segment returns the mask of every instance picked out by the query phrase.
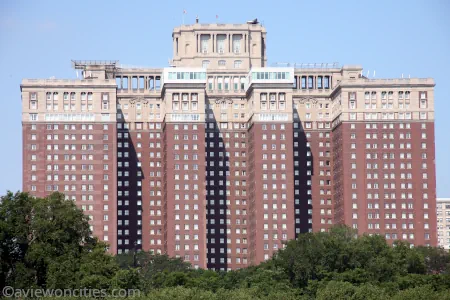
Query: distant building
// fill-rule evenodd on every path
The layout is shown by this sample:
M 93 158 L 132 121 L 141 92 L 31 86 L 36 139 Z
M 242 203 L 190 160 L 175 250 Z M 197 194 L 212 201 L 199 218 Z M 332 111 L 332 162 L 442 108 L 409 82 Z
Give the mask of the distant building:
M 24 79 L 21 85 L 23 110 L 23 189 L 37 196 L 44 196 L 54 191 L 63 192 L 89 215 L 93 234 L 110 244 L 110 252 L 118 253 L 141 249 L 182 257 L 196 267 L 216 269 L 237 269 L 266 260 L 286 242 L 303 232 L 326 231 L 335 224 L 346 224 L 363 233 L 384 235 L 389 242 L 400 239 L 415 245 L 436 245 L 436 217 L 434 125 L 434 80 L 429 78 L 370 79 L 362 75 L 362 67 L 333 64 L 279 64 L 275 67 L 267 67 L 265 28 L 255 22 L 248 24 L 203 24 L 183 25 L 173 30 L 173 59 L 169 68 L 142 68 L 121 66 L 117 61 L 73 61 L 73 67 L 81 72 L 81 79 Z
M 437 205 L 436 203 L 437 211 L 436 209 L 437 215 L 437 233 L 438 245 L 443 248 L 449 250 L 450 248 L 450 198 L 437 198 Z

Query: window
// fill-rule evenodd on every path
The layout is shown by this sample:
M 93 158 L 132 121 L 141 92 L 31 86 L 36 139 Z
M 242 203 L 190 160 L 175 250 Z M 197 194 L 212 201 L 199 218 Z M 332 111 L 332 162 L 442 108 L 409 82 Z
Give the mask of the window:
M 242 36 L 238 34 L 234 34 L 233 36 L 232 34 L 232 45 L 233 53 L 238 54 L 240 53 L 241 47 L 241 40 Z
M 325 76 L 324 79 L 324 87 L 325 89 L 329 89 L 331 84 L 331 76 Z
M 306 89 L 306 78 L 307 77 L 303 76 L 301 78 L 301 87 L 302 89 Z
M 422 98 L 422 97 L 421 95 L 420 102 L 420 108 L 427 108 L 427 100 L 426 98 Z
M 205 54 L 208 53 L 208 47 L 210 36 L 209 34 L 204 34 L 200 36 L 201 52 Z
M 239 88 L 239 78 L 235 77 L 233 80 L 233 87 L 236 92 Z M 235 107 L 233 108 L 237 109 L 238 104 L 234 104 Z
M 323 78 L 322 76 L 318 76 L 317 79 L 317 87 L 318 89 L 322 89 L 323 87 Z
M 217 52 L 223 54 L 225 51 L 225 45 L 226 35 L 224 34 L 218 34 L 216 37 L 216 46 Z
M 218 63 L 218 65 L 222 67 L 226 66 L 226 61 L 224 60 L 219 60 Z
M 105 110 L 109 109 L 109 95 L 107 94 L 102 94 L 102 109 Z
M 241 60 L 238 60 L 234 61 L 234 68 L 241 68 L 242 62 Z
M 356 109 L 356 101 L 354 100 L 350 100 L 349 103 L 349 109 Z
M 174 101 L 173 103 L 172 101 L 172 110 L 175 111 L 179 110 L 179 103 L 178 101 Z
M 210 61 L 208 60 L 203 60 L 202 63 L 202 68 L 206 68 L 205 69 L 209 67 Z
M 30 93 L 30 109 L 34 109 L 33 110 L 37 109 L 37 95 L 34 91 L 33 93 Z
M 313 89 L 314 84 L 314 80 L 312 76 L 309 76 L 308 79 L 308 89 Z
M 213 90 L 213 78 L 209 77 L 211 78 L 208 78 L 208 88 L 209 90 Z M 208 64 L 209 66 L 209 62 L 208 60 Z M 205 68 L 205 66 L 202 67 Z

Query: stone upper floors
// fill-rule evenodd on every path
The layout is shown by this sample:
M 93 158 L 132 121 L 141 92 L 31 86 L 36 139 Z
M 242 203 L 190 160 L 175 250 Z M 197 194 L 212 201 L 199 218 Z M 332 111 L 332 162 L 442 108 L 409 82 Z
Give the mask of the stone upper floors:
M 396 120 L 434 120 L 434 80 L 429 78 L 369 79 L 361 75 L 362 68 L 358 66 L 345 66 L 338 68 L 334 66 L 300 65 L 295 68 L 285 66 L 281 67 L 254 68 L 237 72 L 233 69 L 215 70 L 200 68 L 165 68 L 161 69 L 125 68 L 106 63 L 102 65 L 98 62 L 73 62 L 76 68 L 82 68 L 82 79 L 24 79 L 21 84 L 23 117 L 21 121 L 68 121 L 173 122 L 186 121 L 203 122 L 213 119 L 218 122 L 292 121 L 298 118 L 304 122 L 333 122 L 336 126 L 339 122 L 351 120 L 357 121 Z

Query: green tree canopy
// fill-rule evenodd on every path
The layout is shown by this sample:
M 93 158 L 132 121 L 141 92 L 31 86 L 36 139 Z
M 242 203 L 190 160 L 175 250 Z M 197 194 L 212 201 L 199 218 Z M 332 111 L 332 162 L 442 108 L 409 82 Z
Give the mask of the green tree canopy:
M 427 247 L 412 248 L 406 242 L 396 241 L 393 246 L 387 244 L 384 238 L 378 235 L 357 235 L 353 229 L 343 226 L 335 226 L 328 232 L 300 234 L 296 240 L 289 241 L 284 249 L 280 250 L 269 260 L 258 265 L 232 271 L 197 270 L 181 259 L 143 251 L 121 254 L 114 257 L 107 252 L 107 245 L 91 237 L 88 220 L 72 201 L 66 201 L 62 194 L 56 193 L 44 198 L 35 198 L 25 193 L 8 194 L 0 199 L 0 288 L 8 285 L 18 288 L 78 289 L 83 288 L 141 290 L 141 299 L 220 299 L 224 300 L 241 299 L 351 299 L 355 300 L 370 299 L 450 299 L 450 254 L 441 248 Z
M 9 193 L 1 198 L 0 207 L 0 286 L 10 285 L 18 288 L 41 287 L 66 288 L 84 286 L 91 286 L 102 287 L 109 285 L 109 281 L 114 275 L 118 268 L 113 259 L 105 250 L 107 245 L 99 242 L 96 238 L 92 238 L 89 228 L 88 218 L 76 206 L 72 201 L 66 201 L 63 194 L 55 193 L 45 198 L 35 198 L 26 193 Z

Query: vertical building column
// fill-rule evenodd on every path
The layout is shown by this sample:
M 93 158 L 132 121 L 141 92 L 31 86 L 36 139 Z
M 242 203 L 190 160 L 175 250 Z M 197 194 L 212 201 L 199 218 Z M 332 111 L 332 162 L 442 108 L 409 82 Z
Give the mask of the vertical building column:
M 245 35 L 245 46 L 244 44 L 245 48 L 245 53 L 250 53 L 249 45 L 250 43 L 248 39 L 249 39 L 247 32 Z
M 214 34 L 210 34 L 211 48 L 211 53 L 214 53 Z
M 244 34 L 244 40 L 243 38 L 244 42 L 244 52 L 247 53 L 247 34 Z

